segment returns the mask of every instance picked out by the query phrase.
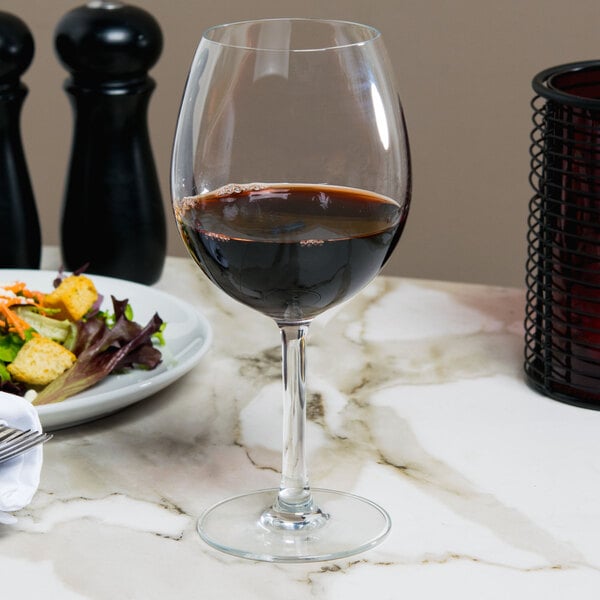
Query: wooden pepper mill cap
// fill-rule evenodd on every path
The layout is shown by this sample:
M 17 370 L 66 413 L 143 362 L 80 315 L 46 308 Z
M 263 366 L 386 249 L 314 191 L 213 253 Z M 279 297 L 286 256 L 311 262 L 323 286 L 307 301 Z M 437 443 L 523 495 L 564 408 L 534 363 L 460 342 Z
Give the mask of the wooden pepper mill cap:
M 34 41 L 31 32 L 25 23 L 19 18 L 7 12 L 0 11 L 0 85 L 13 85 L 17 83 L 21 75 L 31 64 L 34 54 Z
M 74 76 L 101 81 L 114 80 L 132 80 L 146 77 L 147 72 L 157 61 L 162 51 L 163 39 L 161 29 L 154 17 L 143 9 L 122 3 L 96 0 L 72 10 L 65 14 L 55 29 L 55 48 L 62 63 Z

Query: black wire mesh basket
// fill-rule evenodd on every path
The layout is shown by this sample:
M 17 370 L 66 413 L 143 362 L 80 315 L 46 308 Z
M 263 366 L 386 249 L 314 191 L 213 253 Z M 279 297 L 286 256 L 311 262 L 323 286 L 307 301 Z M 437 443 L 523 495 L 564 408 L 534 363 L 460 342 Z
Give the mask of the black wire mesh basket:
M 535 193 L 529 204 L 526 311 L 525 322 L 525 373 L 529 384 L 549 397 L 581 406 L 600 409 L 600 60 L 566 64 L 542 71 L 532 81 L 536 95 L 532 101 L 534 127 L 531 136 L 531 164 L 530 181 Z

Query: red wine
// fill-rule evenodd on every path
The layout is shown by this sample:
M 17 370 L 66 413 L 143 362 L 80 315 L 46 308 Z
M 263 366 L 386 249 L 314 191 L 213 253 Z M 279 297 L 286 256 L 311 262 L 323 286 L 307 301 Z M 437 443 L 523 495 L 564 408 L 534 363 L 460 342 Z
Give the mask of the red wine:
M 400 235 L 406 216 L 406 208 L 388 198 L 358 189 L 306 184 L 260 184 L 232 185 L 210 193 L 186 198 L 176 204 L 175 212 L 182 237 L 190 253 L 210 279 L 230 296 L 282 323 L 295 323 L 309 320 L 325 310 L 351 297 L 375 276 L 388 258 Z

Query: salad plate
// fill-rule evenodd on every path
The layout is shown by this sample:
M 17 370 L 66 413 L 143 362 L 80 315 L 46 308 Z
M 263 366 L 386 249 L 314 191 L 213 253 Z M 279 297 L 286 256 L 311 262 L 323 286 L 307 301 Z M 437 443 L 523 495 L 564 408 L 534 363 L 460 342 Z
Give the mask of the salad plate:
M 206 318 L 193 306 L 161 290 L 128 281 L 102 276 L 86 274 L 94 283 L 98 291 L 103 297 L 102 309 L 112 310 L 111 295 L 120 300 L 128 300 L 133 310 L 133 320 L 144 326 L 156 312 L 166 324 L 164 335 L 165 344 L 159 347 L 162 354 L 162 363 L 153 370 L 134 369 L 122 374 L 111 374 L 92 387 L 61 402 L 36 406 L 43 429 L 49 431 L 81 424 L 110 414 L 146 398 L 163 389 L 181 377 L 194 367 L 209 348 L 212 341 L 212 329 Z M 56 271 L 12 269 L 0 269 L 0 282 L 24 281 L 29 288 L 47 293 L 53 290 L 53 282 L 57 275 Z

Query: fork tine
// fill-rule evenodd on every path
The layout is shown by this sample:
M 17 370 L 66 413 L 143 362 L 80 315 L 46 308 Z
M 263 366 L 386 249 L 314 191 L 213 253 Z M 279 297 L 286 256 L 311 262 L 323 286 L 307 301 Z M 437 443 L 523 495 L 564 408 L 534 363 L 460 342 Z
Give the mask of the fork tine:
M 35 439 L 41 435 L 36 432 L 22 435 L 17 438 L 10 441 L 0 446 L 0 459 L 6 456 L 10 456 L 14 451 L 19 451 L 23 447 L 27 446 L 27 444 Z
M 18 444 L 5 449 L 0 452 L 0 463 L 15 457 L 44 442 L 50 439 L 53 436 L 46 434 L 37 434 L 29 437 L 25 440 L 20 440 Z
M 0 436 L 7 435 L 12 433 L 15 431 L 21 431 L 17 429 L 16 428 L 8 426 L 9 425 L 0 424 Z
M 45 442 L 51 439 L 52 435 L 43 433 L 33 432 L 33 433 L 24 438 L 19 439 L 17 443 L 4 448 L 0 451 L 0 463 L 15 457 L 29 450 L 35 446 Z
M 7 428 L 7 430 L 0 434 L 0 446 L 4 444 L 12 442 L 17 439 L 25 435 L 29 434 L 32 430 L 27 430 L 23 431 L 18 429 L 11 428 Z
M 43 432 L 31 431 L 21 432 L 18 436 L 16 436 L 11 440 L 0 445 L 0 455 L 14 448 L 17 448 L 24 444 L 25 444 L 34 439 L 46 436 Z

